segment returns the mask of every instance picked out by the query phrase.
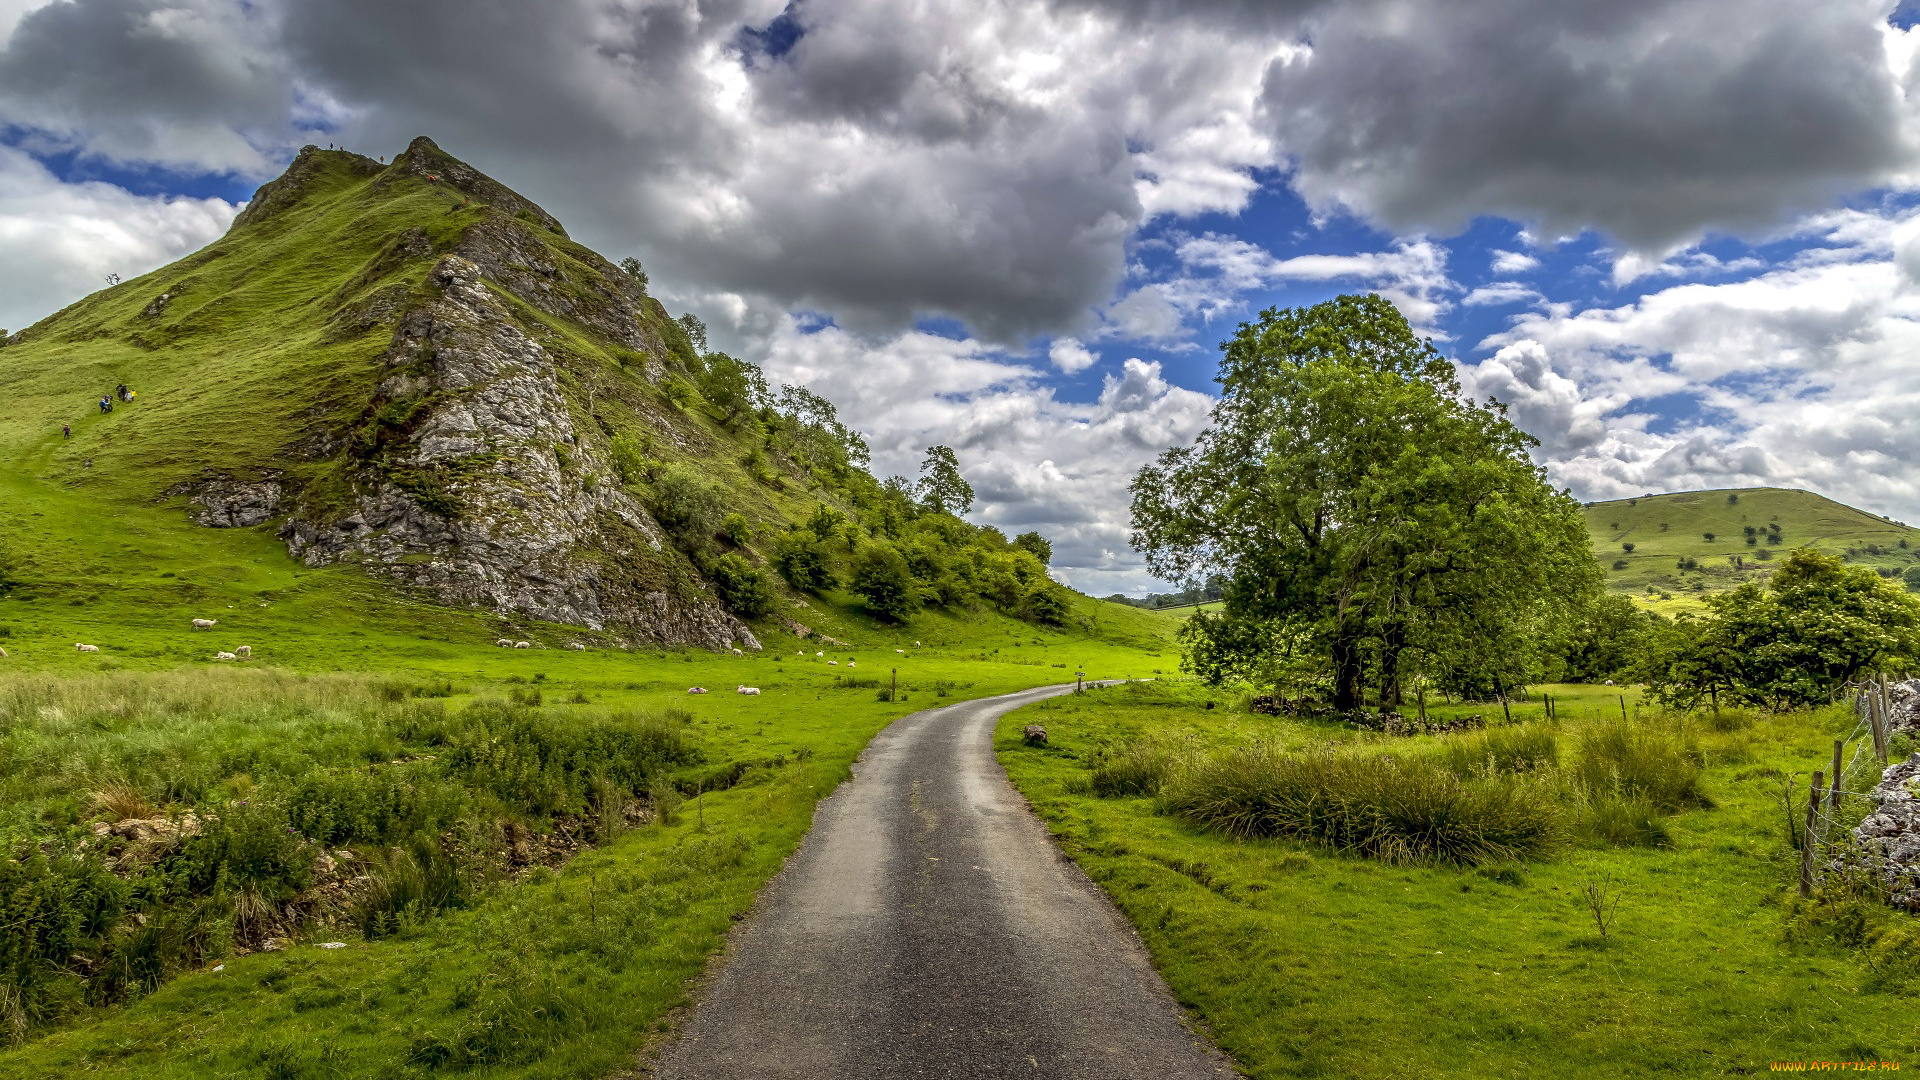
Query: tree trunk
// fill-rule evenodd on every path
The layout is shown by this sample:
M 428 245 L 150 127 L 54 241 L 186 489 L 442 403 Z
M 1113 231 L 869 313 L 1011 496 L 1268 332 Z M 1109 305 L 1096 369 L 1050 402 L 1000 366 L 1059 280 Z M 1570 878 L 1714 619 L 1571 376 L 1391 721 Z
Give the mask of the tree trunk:
M 1335 690 L 1334 707 L 1337 712 L 1346 713 L 1358 711 L 1363 706 L 1362 677 L 1362 660 L 1357 640 L 1343 636 L 1336 636 L 1332 644 L 1331 653 L 1335 677 Z
M 1404 647 L 1405 631 L 1397 625 L 1385 631 L 1382 638 L 1378 690 L 1378 701 L 1382 711 L 1396 710 L 1404 703 L 1400 677 L 1399 659 Z

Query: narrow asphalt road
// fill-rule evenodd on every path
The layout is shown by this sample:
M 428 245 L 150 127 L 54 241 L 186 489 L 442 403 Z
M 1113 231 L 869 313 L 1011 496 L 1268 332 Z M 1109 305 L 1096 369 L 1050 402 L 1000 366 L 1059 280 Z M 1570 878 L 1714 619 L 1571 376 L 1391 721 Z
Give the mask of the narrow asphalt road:
M 992 752 L 992 728 L 1004 712 L 1071 688 L 1045 688 L 916 713 L 896 721 L 870 744 L 852 778 L 819 806 L 811 833 L 732 940 L 726 962 L 654 1073 L 664 1080 L 975 1078 L 1030 1077 L 1043 1080 L 1183 1080 L 1233 1076 L 1227 1061 L 1193 1036 L 1129 926 L 1094 885 L 1056 850 L 1045 829 L 1012 788 Z

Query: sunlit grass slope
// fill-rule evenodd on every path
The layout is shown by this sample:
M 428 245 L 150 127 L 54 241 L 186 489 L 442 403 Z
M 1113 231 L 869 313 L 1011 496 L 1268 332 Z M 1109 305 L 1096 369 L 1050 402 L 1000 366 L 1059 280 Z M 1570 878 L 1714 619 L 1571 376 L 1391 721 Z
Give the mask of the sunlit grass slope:
M 1920 559 L 1920 529 L 1875 516 L 1807 491 L 1775 488 L 1742 488 L 1665 494 L 1590 504 L 1585 511 L 1590 537 L 1611 588 L 1649 600 L 1655 608 L 1671 612 L 1697 606 L 1699 597 L 1763 577 L 1772 561 L 1801 546 L 1844 556 L 1856 564 L 1900 572 Z

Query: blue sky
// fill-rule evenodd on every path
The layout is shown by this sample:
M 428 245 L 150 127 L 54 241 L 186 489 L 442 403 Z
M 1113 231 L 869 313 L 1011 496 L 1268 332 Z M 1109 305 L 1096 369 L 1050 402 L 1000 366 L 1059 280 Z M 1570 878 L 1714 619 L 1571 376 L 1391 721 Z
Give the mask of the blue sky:
M 980 494 L 978 520 L 1052 535 L 1061 576 L 1095 593 L 1157 587 L 1127 543 L 1127 485 L 1141 464 L 1205 426 L 1218 341 L 1264 306 L 1312 303 L 1342 291 L 1380 290 L 1456 359 L 1467 391 L 1507 401 L 1552 479 L 1585 498 L 1752 483 L 1810 487 L 1881 514 L 1920 519 L 1920 333 L 1920 85 L 1915 0 L 1624 0 L 1600 6 L 1498 0 L 566 0 L 489 8 L 484 19 L 456 0 L 0 0 L 0 326 L 24 326 L 119 274 L 129 277 L 201 247 L 307 141 L 391 156 L 421 133 L 551 209 L 585 243 L 644 261 L 664 302 L 707 320 L 715 344 L 828 396 L 871 440 L 879 470 L 912 473 L 926 445 L 951 444 Z

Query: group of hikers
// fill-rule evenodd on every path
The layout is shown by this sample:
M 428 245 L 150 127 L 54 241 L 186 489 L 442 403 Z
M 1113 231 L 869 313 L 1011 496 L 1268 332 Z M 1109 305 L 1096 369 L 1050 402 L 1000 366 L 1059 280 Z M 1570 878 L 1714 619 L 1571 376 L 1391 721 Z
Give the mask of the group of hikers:
M 122 383 L 117 386 L 111 395 L 104 395 L 97 403 L 100 412 L 104 415 L 113 412 L 115 399 L 122 403 L 131 403 L 137 395 L 136 391 L 130 389 L 126 384 Z M 72 434 L 72 424 L 63 424 L 62 431 L 63 437 L 70 438 Z

